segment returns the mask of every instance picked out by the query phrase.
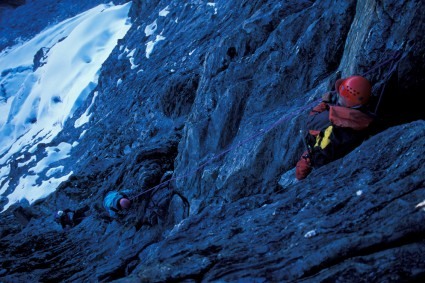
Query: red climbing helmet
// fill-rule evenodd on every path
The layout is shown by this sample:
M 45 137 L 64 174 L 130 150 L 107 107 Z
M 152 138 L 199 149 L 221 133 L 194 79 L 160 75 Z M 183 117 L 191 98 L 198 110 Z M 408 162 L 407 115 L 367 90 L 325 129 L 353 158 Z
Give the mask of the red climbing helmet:
M 344 79 L 337 80 L 335 84 L 335 88 L 343 99 L 343 100 L 347 107 L 351 107 L 359 105 L 364 105 L 368 103 L 371 96 L 371 85 L 369 81 L 365 78 L 361 76 L 351 76 Z
M 125 209 L 129 209 L 131 205 L 131 201 L 129 199 L 125 198 L 121 198 L 119 202 L 121 208 Z

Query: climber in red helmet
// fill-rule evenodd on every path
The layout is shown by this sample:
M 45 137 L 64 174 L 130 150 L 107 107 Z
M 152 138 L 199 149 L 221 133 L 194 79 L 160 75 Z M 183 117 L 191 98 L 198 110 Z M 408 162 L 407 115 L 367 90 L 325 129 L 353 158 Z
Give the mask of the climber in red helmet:
M 371 97 L 371 84 L 367 79 L 361 76 L 351 76 L 347 78 L 337 80 L 335 84 L 335 91 L 326 93 L 319 104 L 310 111 L 306 124 L 308 131 L 305 136 L 307 149 L 302 155 L 296 166 L 296 178 L 299 180 L 306 178 L 311 171 L 313 167 L 319 167 L 344 156 L 360 144 L 369 134 L 368 130 L 374 119 L 373 115 L 368 111 L 367 106 Z

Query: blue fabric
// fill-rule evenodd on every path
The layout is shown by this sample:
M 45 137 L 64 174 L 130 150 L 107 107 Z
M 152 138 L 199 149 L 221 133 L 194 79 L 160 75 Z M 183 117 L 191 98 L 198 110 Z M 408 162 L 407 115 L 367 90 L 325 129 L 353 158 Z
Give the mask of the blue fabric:
M 119 205 L 119 200 L 124 197 L 128 197 L 125 191 L 120 192 L 116 191 L 110 191 L 105 197 L 103 203 L 104 208 L 106 209 L 111 217 L 116 217 L 117 215 L 117 211 L 120 211 L 121 209 Z

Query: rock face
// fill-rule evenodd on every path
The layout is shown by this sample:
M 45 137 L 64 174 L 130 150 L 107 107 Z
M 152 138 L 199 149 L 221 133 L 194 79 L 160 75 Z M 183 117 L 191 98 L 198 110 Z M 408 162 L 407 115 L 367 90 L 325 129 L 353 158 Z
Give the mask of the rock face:
M 75 174 L 54 193 L 30 207 L 14 206 L 1 215 L 1 257 L 0 282 L 15 282 L 280 282 L 420 282 L 425 280 L 425 177 L 425 114 L 420 103 L 425 76 L 424 1 L 408 1 L 330 1 L 184 1 L 134 0 L 131 12 L 133 27 L 104 64 L 90 122 L 83 126 L 87 131 L 67 165 Z M 340 72 L 342 77 L 363 73 L 373 84 L 374 106 L 381 122 L 376 134 L 346 156 L 316 170 L 304 181 L 294 182 L 293 169 L 303 147 L 299 133 L 308 110 L 334 83 Z M 116 220 L 107 217 L 102 206 L 103 198 L 109 190 L 132 190 L 135 203 L 129 212 Z M 53 220 L 54 211 L 68 207 L 74 209 L 89 207 L 88 216 L 79 224 L 65 233 Z M 74 117 L 54 143 L 78 138 L 79 134 L 74 130 Z M 172 170 L 171 186 L 154 187 Z M 89 96 L 86 106 L 76 111 L 75 117 L 85 112 L 91 101 Z
M 171 279 L 178 281 L 188 280 L 209 282 L 233 282 L 244 278 L 248 282 L 285 282 L 290 281 L 323 282 L 355 282 L 362 279 L 368 282 L 398 282 L 415 278 L 423 278 L 424 266 L 423 224 L 424 210 L 415 209 L 415 205 L 424 198 L 423 177 L 424 170 L 423 159 L 407 161 L 405 156 L 415 155 L 424 144 L 424 123 L 421 121 L 397 127 L 373 137 L 344 159 L 337 161 L 314 172 L 310 179 L 269 195 L 250 196 L 228 204 L 210 206 L 197 215 L 189 218 L 165 239 L 143 251 L 139 256 L 143 263 L 138 266 L 129 279 L 119 282 L 131 282 L 136 277 L 145 282 L 164 282 Z M 404 141 L 391 145 L 381 141 L 389 139 L 395 140 L 399 138 Z M 369 150 L 377 145 L 382 150 Z M 334 178 L 325 178 L 321 176 L 334 176 Z
M 22 5 L 25 4 L 26 1 L 24 0 L 5 0 L 0 3 L 0 6 L 7 6 L 14 7 L 14 8 Z

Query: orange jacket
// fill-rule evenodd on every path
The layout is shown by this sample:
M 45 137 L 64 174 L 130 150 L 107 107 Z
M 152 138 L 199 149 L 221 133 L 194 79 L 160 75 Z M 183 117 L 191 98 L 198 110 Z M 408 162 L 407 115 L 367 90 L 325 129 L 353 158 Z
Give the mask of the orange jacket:
M 310 148 L 310 158 L 314 167 L 318 167 L 340 158 L 350 152 L 369 136 L 369 127 L 374 119 L 372 115 L 368 113 L 365 108 L 357 109 L 344 107 L 322 102 L 311 111 L 307 120 L 307 127 L 309 131 L 306 138 L 307 144 Z

